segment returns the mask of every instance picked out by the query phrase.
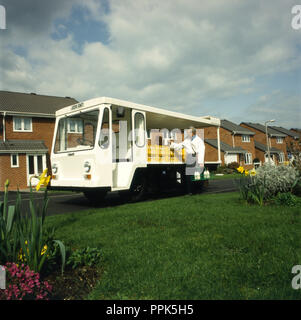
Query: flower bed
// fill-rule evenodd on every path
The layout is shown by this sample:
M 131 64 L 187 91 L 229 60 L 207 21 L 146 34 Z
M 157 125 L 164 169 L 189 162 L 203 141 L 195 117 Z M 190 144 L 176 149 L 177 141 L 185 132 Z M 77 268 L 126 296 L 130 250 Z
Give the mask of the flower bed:
M 39 273 L 35 273 L 34 271 L 30 270 L 29 266 L 26 266 L 23 264 L 19 266 L 18 264 L 9 262 L 4 265 L 6 272 L 6 279 L 7 285 L 5 290 L 0 290 L 0 300 L 43 300 L 47 299 L 51 296 L 52 290 L 52 286 L 46 281 L 41 281 Z
M 48 230 L 44 226 L 48 201 L 47 189 L 45 189 L 43 206 L 39 212 L 35 206 L 31 187 L 30 212 L 28 213 L 21 212 L 22 202 L 20 193 L 17 194 L 15 205 L 11 206 L 8 205 L 8 193 L 9 181 L 7 180 L 5 184 L 4 200 L 0 204 L 0 233 L 1 237 L 0 254 L 0 265 L 4 265 L 6 276 L 6 288 L 0 290 L 0 299 L 4 299 L 9 300 L 13 299 L 24 300 L 33 299 L 37 300 L 44 299 L 56 299 L 83 298 L 95 283 L 98 276 L 98 272 L 95 266 L 100 260 L 100 251 L 96 248 L 85 248 L 72 251 L 59 240 L 55 239 L 55 230 Z M 40 181 L 36 188 L 38 190 L 42 185 L 47 186 L 50 179 L 47 175 L 46 169 L 40 177 Z M 68 268 L 64 274 L 66 263 Z
M 264 164 L 264 165 L 256 169 L 249 171 L 245 169 L 241 166 L 237 168 L 238 172 L 242 174 L 238 184 L 241 196 L 245 200 L 250 203 L 255 203 L 262 205 L 269 202 L 276 203 L 281 203 L 285 204 L 287 202 L 290 206 L 298 202 L 293 194 L 294 189 L 300 182 L 300 175 L 297 169 L 290 165 L 281 165 L 277 166 L 268 164 Z

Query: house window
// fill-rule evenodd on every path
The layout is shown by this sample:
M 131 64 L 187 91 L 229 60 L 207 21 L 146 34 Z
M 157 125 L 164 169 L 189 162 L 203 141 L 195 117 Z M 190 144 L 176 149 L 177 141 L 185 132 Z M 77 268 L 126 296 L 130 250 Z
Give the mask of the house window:
M 285 161 L 285 157 L 284 153 L 280 153 L 279 156 L 279 163 L 283 163 Z
M 242 135 L 242 142 L 250 142 L 250 136 L 248 135 Z
M 246 153 L 244 159 L 245 165 L 253 164 L 252 163 L 252 154 L 250 153 Z
M 30 155 L 29 157 L 28 155 L 28 172 L 31 176 L 32 175 L 35 173 L 35 169 L 34 156 Z
M 283 142 L 283 138 L 281 137 L 277 137 L 276 140 L 277 145 L 278 144 L 282 144 Z
M 82 119 L 77 119 L 72 118 L 68 119 L 68 133 L 83 133 L 83 123 Z
M 24 117 L 13 117 L 13 130 L 16 131 L 24 131 L 31 132 L 32 130 L 32 118 Z
M 37 155 L 37 170 L 38 174 L 42 174 L 43 172 L 43 156 L 41 155 Z
M 11 157 L 11 167 L 14 168 L 19 167 L 19 158 L 18 154 L 12 154 Z

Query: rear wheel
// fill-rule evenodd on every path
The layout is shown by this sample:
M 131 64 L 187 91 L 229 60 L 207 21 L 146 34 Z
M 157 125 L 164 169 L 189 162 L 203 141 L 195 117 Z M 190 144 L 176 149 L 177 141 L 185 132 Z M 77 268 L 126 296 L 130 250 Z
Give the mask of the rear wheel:
M 104 200 L 107 194 L 107 191 L 105 190 L 97 190 L 99 191 L 93 190 L 94 191 L 90 190 L 92 191 L 85 191 L 84 194 L 87 199 L 93 204 L 101 204 Z

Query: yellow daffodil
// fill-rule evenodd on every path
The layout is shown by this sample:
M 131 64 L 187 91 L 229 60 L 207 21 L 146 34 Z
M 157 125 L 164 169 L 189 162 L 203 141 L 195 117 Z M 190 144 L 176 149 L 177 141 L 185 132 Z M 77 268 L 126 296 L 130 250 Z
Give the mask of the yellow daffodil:
M 244 168 L 241 166 L 237 168 L 237 171 L 241 173 L 245 172 L 244 171 Z
M 245 170 L 244 174 L 245 172 L 245 176 L 248 176 L 249 175 L 249 171 L 247 170 Z
M 256 174 L 256 170 L 253 168 L 250 172 L 251 177 L 252 176 L 255 176 Z
M 48 245 L 44 245 L 44 246 L 41 252 L 41 255 L 44 255 L 46 252 L 48 247 L 46 246 Z
M 46 185 L 48 185 L 51 178 L 51 176 L 47 176 L 48 169 L 46 168 L 43 172 L 39 178 L 39 182 L 36 187 L 36 191 L 40 191 L 39 190 L 42 185 L 46 187 L 48 186 Z
M 25 253 L 24 254 L 22 248 L 20 248 L 18 259 L 22 262 L 26 262 L 26 258 Z M 25 244 L 27 248 L 26 249 L 27 253 L 29 254 L 28 242 L 29 241 L 25 240 Z

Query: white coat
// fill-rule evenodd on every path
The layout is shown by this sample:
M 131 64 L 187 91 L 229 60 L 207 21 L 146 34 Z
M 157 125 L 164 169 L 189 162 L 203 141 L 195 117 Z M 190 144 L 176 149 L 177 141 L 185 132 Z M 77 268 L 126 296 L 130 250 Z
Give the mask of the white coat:
M 199 165 L 204 164 L 205 149 L 205 145 L 203 139 L 196 135 L 195 134 L 194 138 L 186 138 L 183 142 L 179 143 L 172 143 L 170 147 L 176 149 L 174 150 L 179 150 L 183 148 L 185 148 L 186 152 L 192 155 L 196 155 L 196 163 Z

